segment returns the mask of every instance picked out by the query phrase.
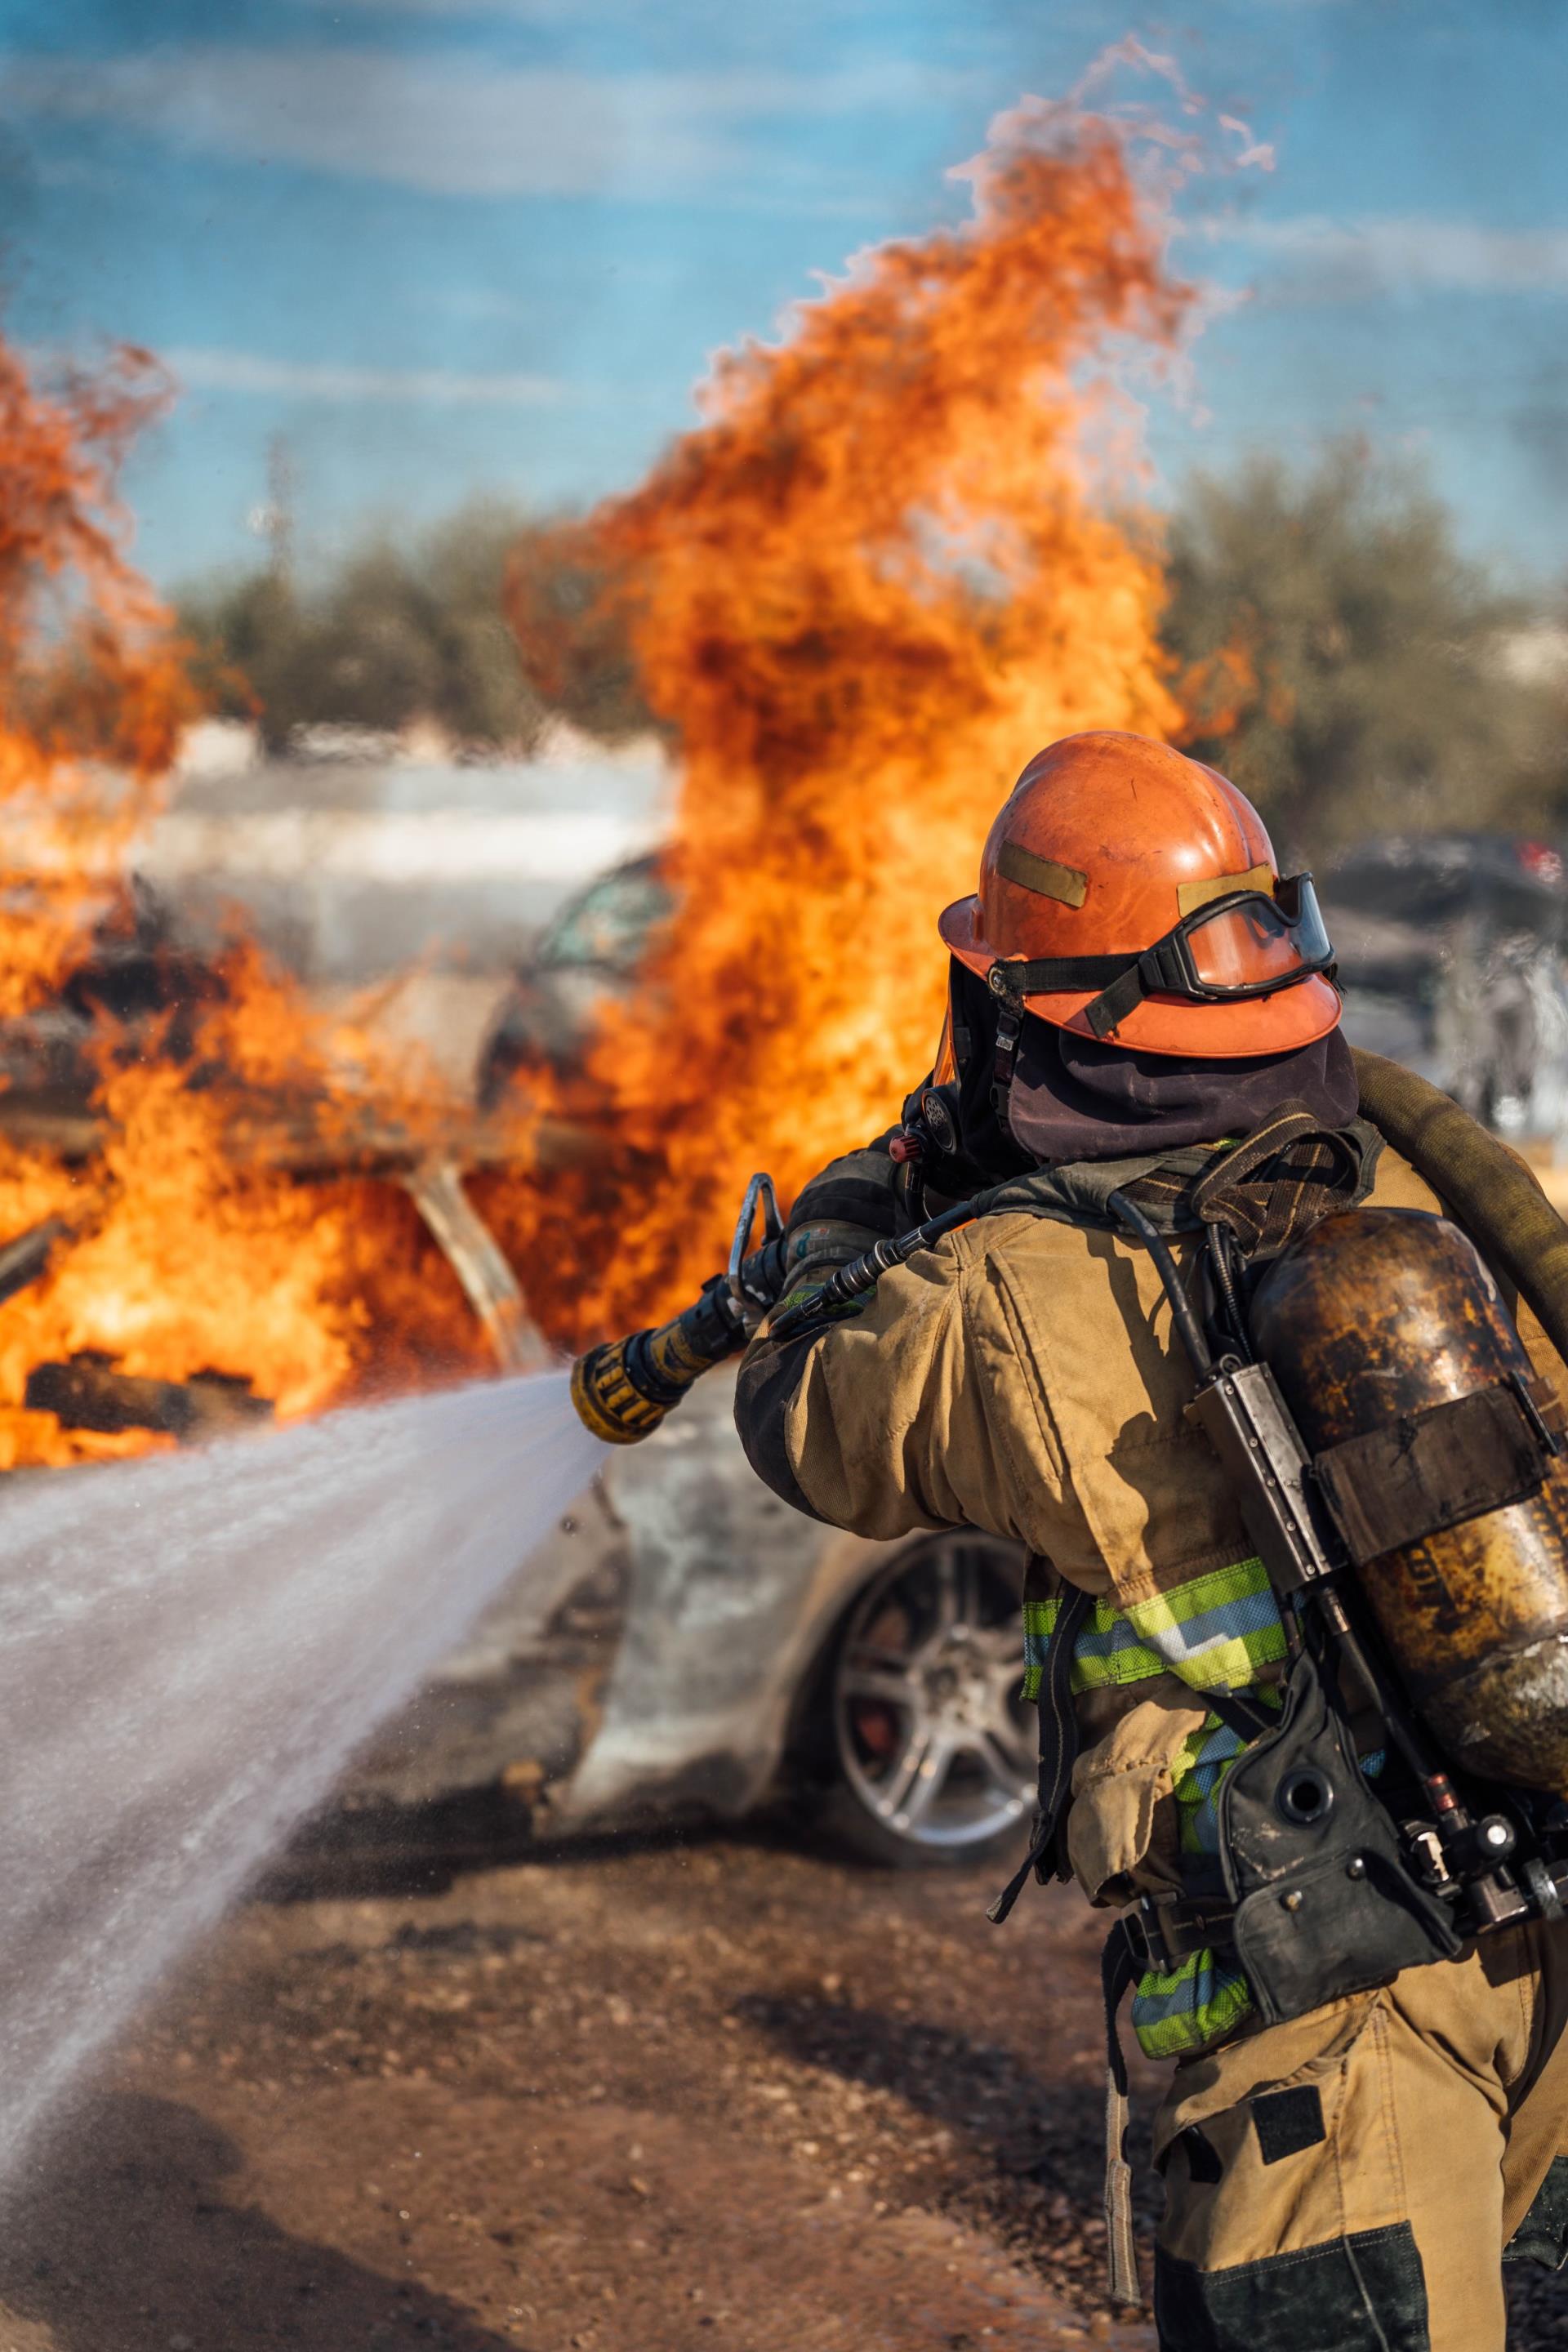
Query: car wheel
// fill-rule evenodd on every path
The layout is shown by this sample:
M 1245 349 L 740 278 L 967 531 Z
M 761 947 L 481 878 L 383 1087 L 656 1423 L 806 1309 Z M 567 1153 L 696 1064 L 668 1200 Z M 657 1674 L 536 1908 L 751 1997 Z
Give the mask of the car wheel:
M 1016 1849 L 1034 1800 L 1037 1736 L 1036 1710 L 1021 1697 L 1023 1654 L 1018 1555 L 1012 1548 L 984 1537 L 952 1533 L 925 1540 L 886 1563 L 858 1597 L 842 1623 L 822 1690 L 818 1750 L 830 1774 L 817 1810 L 824 1828 L 862 1857 L 894 1868 L 968 1865 Z

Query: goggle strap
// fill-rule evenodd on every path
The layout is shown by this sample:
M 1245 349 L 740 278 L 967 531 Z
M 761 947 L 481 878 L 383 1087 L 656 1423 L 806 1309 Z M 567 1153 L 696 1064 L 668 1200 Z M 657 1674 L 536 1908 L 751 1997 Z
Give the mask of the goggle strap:
M 1162 982 L 1157 947 L 1131 961 L 1120 956 L 1039 960 L 1030 962 L 1000 961 L 992 966 L 987 979 L 994 993 L 1009 1004 L 1019 1004 L 1026 996 L 1097 987 L 1102 991 L 1085 1007 L 1085 1018 L 1094 1035 L 1102 1039 L 1110 1034 L 1145 996 Z
M 1129 960 L 1125 953 L 1089 957 L 1047 959 L 1030 961 L 998 960 L 990 966 L 986 977 L 991 992 L 998 997 L 1018 1001 L 1032 995 L 1105 987 L 1129 970 Z
M 1098 1041 L 1110 1037 L 1159 982 L 1158 971 L 1146 974 L 1145 966 L 1154 962 L 1152 953 L 1124 968 L 1119 976 L 1084 1008 L 1083 1018 Z

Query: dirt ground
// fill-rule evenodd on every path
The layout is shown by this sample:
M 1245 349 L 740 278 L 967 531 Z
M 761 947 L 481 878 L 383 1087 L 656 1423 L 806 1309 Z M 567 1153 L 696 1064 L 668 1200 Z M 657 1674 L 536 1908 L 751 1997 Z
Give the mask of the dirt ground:
M 421 2344 L 476 2352 L 1051 2352 L 1058 2347 L 1152 2347 L 1152 2330 L 1110 2315 L 1101 2297 L 1100 1925 L 1067 1895 L 1036 1895 L 1001 1932 L 983 1918 L 992 1875 L 887 1876 L 844 1867 L 760 1834 L 590 1852 L 464 1876 L 444 1892 L 248 1906 L 121 2050 L 40 2162 L 0 2236 L 0 2352 L 353 2352 Z M 1568 2299 L 1548 2280 L 1515 2325 L 1520 2352 L 1564 2341 Z M 1145 2116 L 1159 2074 L 1141 2075 Z

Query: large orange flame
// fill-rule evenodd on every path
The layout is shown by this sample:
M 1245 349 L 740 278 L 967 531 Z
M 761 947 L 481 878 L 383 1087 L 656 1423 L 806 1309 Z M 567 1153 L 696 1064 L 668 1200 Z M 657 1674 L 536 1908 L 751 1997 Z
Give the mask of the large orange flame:
M 608 1013 L 577 1072 L 537 1071 L 517 1110 L 517 1171 L 482 1193 L 552 1336 L 572 1344 L 678 1305 L 719 1262 L 731 1205 L 752 1167 L 770 1164 L 786 1192 L 826 1158 L 884 1126 L 928 1062 L 943 991 L 935 911 L 967 886 L 987 823 L 1025 757 L 1046 739 L 1085 725 L 1176 731 L 1181 719 L 1157 646 L 1160 553 L 1101 365 L 1112 340 L 1172 348 L 1190 299 L 1162 269 L 1160 222 L 1110 123 L 1037 108 L 1009 118 L 975 166 L 969 226 L 877 250 L 796 317 L 785 341 L 724 359 L 706 393 L 706 416 L 637 491 L 562 534 L 557 552 L 625 597 L 647 694 L 680 736 L 683 784 L 668 866 L 679 913 L 652 947 L 639 995 Z M 247 1381 L 287 1414 L 485 1363 L 489 1350 L 450 1272 L 400 1191 L 365 1177 L 292 1183 L 265 1140 L 280 1118 L 322 1139 L 320 1164 L 352 1168 L 367 1105 L 418 1139 L 445 1112 L 353 1038 L 324 1035 L 290 988 L 238 940 L 221 961 L 218 989 L 149 1055 L 110 1037 L 100 1068 L 103 1148 L 84 1160 L 0 1135 L 0 1242 L 51 1215 L 74 1228 L 46 1276 L 0 1306 L 0 1468 L 145 1445 L 144 1432 L 92 1437 L 23 1403 L 28 1370 L 47 1360 L 97 1355 L 121 1372 L 181 1381 L 208 1370 Z M 163 390 L 144 354 L 46 395 L 0 344 L 0 834 L 7 927 L 0 960 L 0 1019 L 45 1003 L 73 967 L 121 880 L 127 847 L 157 800 L 194 697 L 170 620 L 129 562 L 114 484 L 119 457 Z M 595 1149 L 545 1177 L 531 1163 L 541 1113 L 566 1116 Z M 531 640 L 544 628 L 518 582 L 512 618 Z
M 51 398 L 37 392 L 19 357 L 0 342 L 0 812 L 5 823 L 5 953 L 0 958 L 0 1013 L 15 1013 L 46 998 L 80 949 L 80 923 L 111 881 L 125 846 L 149 813 L 196 701 L 167 616 L 123 553 L 124 521 L 113 496 L 114 473 L 130 438 L 165 401 L 168 387 L 148 353 L 126 349 L 98 376 L 69 378 Z
M 493 1185 L 489 1206 L 510 1240 L 532 1306 L 554 1336 L 575 1344 L 679 1305 L 720 1262 L 727 1222 L 751 1169 L 769 1165 L 784 1188 L 885 1126 L 931 1061 L 946 976 L 935 914 L 970 886 L 986 827 L 1027 754 L 1058 734 L 1090 726 L 1172 732 L 1180 721 L 1155 638 L 1163 583 L 1156 538 L 1136 509 L 1137 473 L 1093 481 L 1087 450 L 1114 406 L 1086 377 L 1116 337 L 1171 349 L 1190 299 L 1162 269 L 1160 224 L 1110 124 L 1040 107 L 1005 119 L 970 176 L 974 216 L 965 228 L 880 247 L 795 317 L 786 341 L 722 359 L 706 393 L 706 421 L 675 446 L 642 487 L 563 537 L 561 555 L 623 584 L 648 698 L 679 732 L 683 787 L 668 865 L 679 914 L 655 947 L 638 999 L 606 1014 L 579 1074 L 556 1084 L 555 1105 L 598 1134 L 599 1153 L 568 1179 Z M 512 618 L 533 660 L 543 623 L 518 582 Z
M 140 1449 L 154 1442 L 143 1430 L 93 1435 L 23 1405 L 28 1370 L 44 1361 L 93 1354 L 125 1374 L 179 1381 L 207 1370 L 246 1381 L 286 1415 L 489 1359 L 482 1333 L 406 1197 L 393 1186 L 359 1179 L 298 1185 L 257 1139 L 291 1118 L 322 1138 L 324 1161 L 353 1166 L 356 1117 L 370 1098 L 416 1128 L 429 1107 L 374 1062 L 362 1040 L 322 1034 L 290 988 L 239 940 L 219 961 L 214 1001 L 199 1006 L 182 1047 L 147 1055 L 110 1036 L 97 1099 L 106 1142 L 87 1158 L 16 1142 L 0 1118 L 0 1243 L 52 1216 L 73 1229 L 44 1277 L 0 1306 L 0 1468 Z M 196 709 L 185 656 L 168 615 L 129 560 L 115 481 L 120 457 L 166 389 L 152 361 L 132 351 L 46 394 L 14 352 L 0 346 L 0 1018 L 25 1013 L 54 996 L 121 888 L 128 849 L 161 796 L 182 727 Z

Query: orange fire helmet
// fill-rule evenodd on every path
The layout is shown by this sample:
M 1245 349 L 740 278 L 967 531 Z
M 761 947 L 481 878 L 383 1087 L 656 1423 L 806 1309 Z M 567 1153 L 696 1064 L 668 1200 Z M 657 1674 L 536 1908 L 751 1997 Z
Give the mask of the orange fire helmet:
M 986 980 L 1006 1011 L 1029 1013 L 1066 1030 L 1163 1055 L 1236 1058 L 1285 1052 L 1323 1037 L 1341 1018 L 1331 951 L 1309 876 L 1280 877 L 1263 822 L 1240 791 L 1218 772 L 1148 738 L 1110 730 L 1066 737 L 1030 761 L 987 836 L 977 894 L 950 906 L 940 919 L 941 936 L 958 961 Z

